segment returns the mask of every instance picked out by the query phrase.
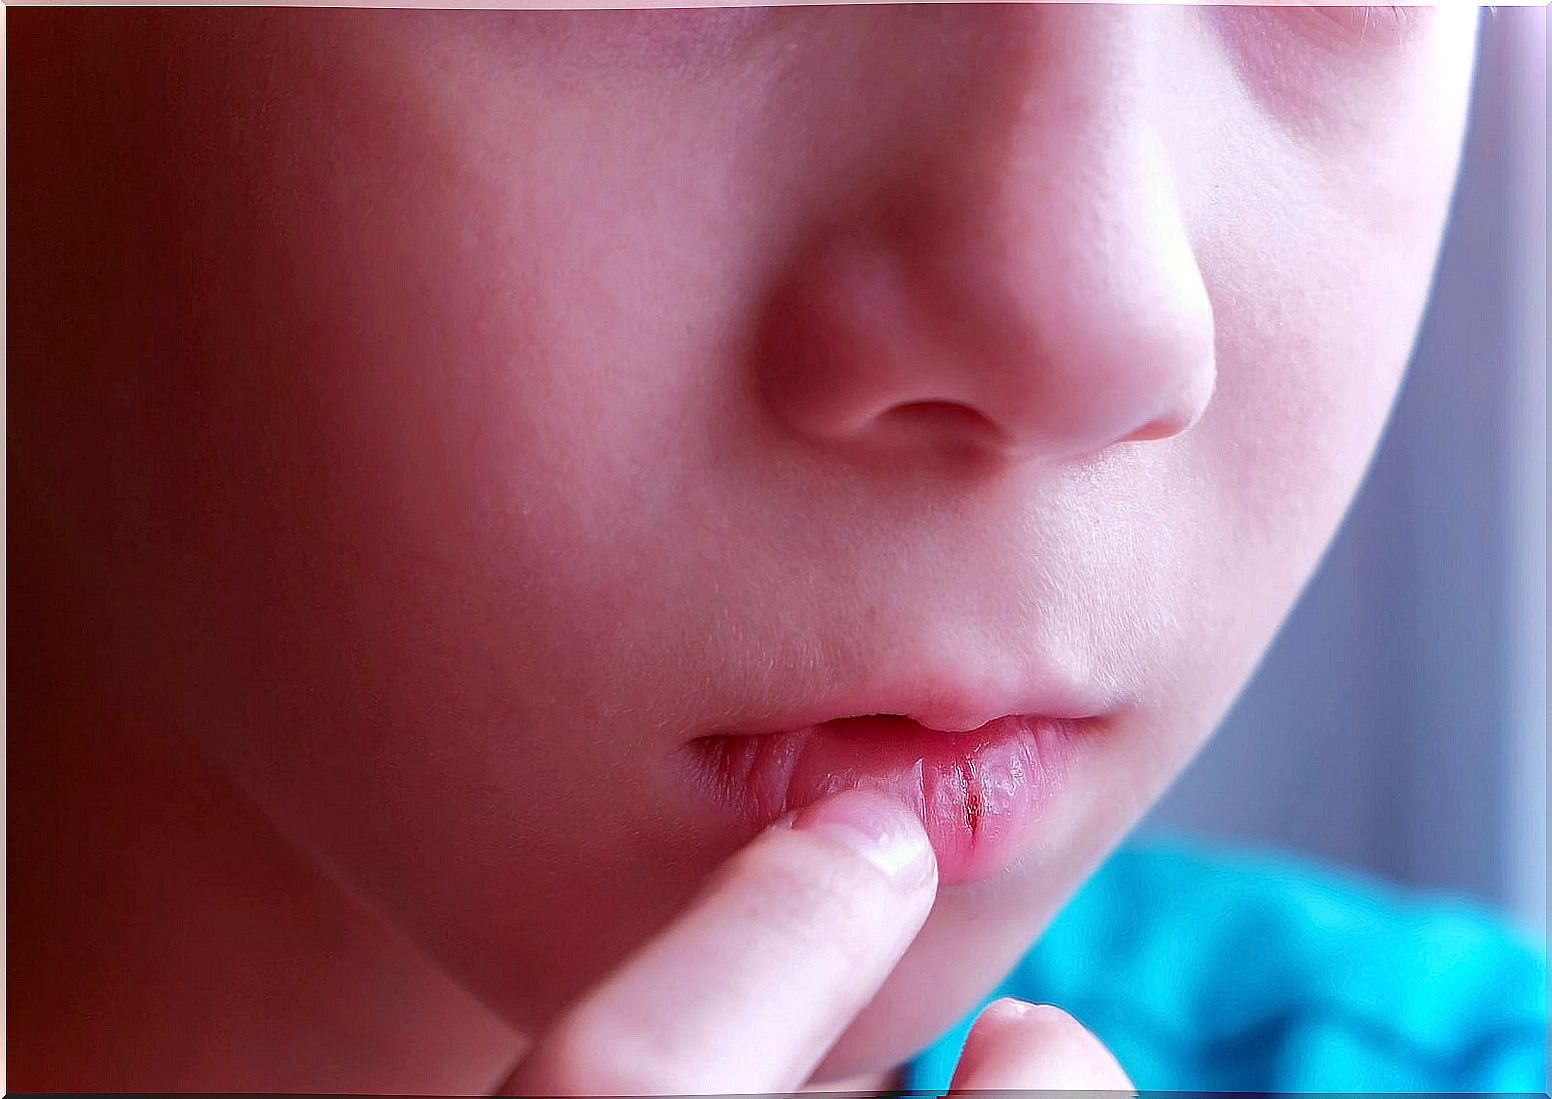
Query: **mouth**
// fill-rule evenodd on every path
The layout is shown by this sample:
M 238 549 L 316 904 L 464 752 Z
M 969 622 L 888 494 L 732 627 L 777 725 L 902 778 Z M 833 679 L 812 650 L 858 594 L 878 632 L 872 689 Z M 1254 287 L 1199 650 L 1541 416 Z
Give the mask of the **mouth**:
M 912 807 L 920 817 L 937 855 L 940 885 L 959 885 L 990 878 L 1013 865 L 1038 837 L 1040 822 L 1067 783 L 1072 765 L 1103 720 L 1095 716 L 1006 715 L 966 729 L 939 729 L 902 715 L 877 713 L 830 720 L 777 731 L 720 730 L 691 742 L 699 787 L 712 803 L 746 827 L 760 828 L 789 812 L 845 789 L 864 787 L 888 792 Z

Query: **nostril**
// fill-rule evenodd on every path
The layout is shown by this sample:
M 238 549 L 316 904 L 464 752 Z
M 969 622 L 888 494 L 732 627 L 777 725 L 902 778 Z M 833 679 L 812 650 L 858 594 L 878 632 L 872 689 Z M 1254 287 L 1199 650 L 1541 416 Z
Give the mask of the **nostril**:
M 1130 442 L 1139 442 L 1161 440 L 1180 433 L 1180 429 L 1177 424 L 1165 418 L 1159 418 L 1152 421 L 1128 435 L 1123 441 Z
M 1216 371 L 1209 369 L 1192 378 L 1192 387 L 1177 399 L 1175 406 L 1163 411 L 1125 436 L 1120 442 L 1142 442 L 1160 440 L 1183 434 L 1194 426 L 1204 414 L 1212 398 L 1216 385 Z
M 952 426 L 984 428 L 992 426 L 985 416 L 961 403 L 939 400 L 906 401 L 889 410 L 888 415 L 892 418 L 912 423 L 941 424 Z
M 940 400 L 905 402 L 888 409 L 883 418 L 902 430 L 918 435 L 933 436 L 943 441 L 968 441 L 979 444 L 996 444 L 1002 440 L 1003 432 L 986 416 L 965 404 Z

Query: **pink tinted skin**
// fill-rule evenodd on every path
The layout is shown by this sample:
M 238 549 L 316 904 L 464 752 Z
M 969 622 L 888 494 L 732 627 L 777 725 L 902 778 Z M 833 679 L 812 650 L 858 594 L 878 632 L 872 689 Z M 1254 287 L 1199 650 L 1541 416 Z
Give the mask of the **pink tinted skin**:
M 473 1091 L 494 1085 L 528 1036 L 666 922 L 740 843 L 685 782 L 686 747 L 707 730 L 921 678 L 1015 693 L 1034 668 L 1058 668 L 1105 700 L 1106 730 L 1087 745 L 1029 857 L 994 879 L 943 891 L 919 939 L 813 1080 L 875 1084 L 976 1004 L 1202 745 L 1256 664 L 1339 523 L 1378 439 L 1418 325 L 1456 170 L 1472 63 L 1474 11 L 1010 5 L 569 13 L 251 10 L 12 13 L 10 461 L 14 632 L 12 637 L 11 1086 L 23 1089 Z

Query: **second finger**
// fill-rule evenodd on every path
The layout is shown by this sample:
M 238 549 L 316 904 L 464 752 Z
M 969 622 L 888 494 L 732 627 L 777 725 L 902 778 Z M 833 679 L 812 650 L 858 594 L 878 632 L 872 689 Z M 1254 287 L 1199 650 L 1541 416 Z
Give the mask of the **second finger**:
M 1093 1033 L 1062 1009 L 1046 1004 L 1032 1004 L 1006 997 L 988 1006 L 973 1026 L 951 1084 L 951 1091 L 967 1090 L 1024 1091 L 1058 1090 L 1133 1095 L 1134 1085 L 1113 1055 Z

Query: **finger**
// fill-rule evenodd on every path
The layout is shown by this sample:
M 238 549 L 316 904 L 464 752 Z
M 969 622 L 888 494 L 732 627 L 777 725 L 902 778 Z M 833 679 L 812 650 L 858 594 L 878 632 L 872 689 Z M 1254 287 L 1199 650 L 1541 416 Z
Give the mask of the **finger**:
M 499 1093 L 525 1095 L 619 1095 L 774 1092 L 798 1090 L 858 1012 L 868 1003 L 913 940 L 931 908 L 937 884 L 936 864 L 920 821 L 908 807 L 879 793 L 856 790 L 834 796 L 767 830 L 722 866 L 684 915 L 569 1009 L 540 1037 Z
M 990 1004 L 973 1025 L 949 1090 L 1067 1090 L 1135 1096 L 1135 1087 L 1119 1063 L 1098 1038 L 1068 1013 L 1051 1005 L 1035 1005 L 1007 997 Z

